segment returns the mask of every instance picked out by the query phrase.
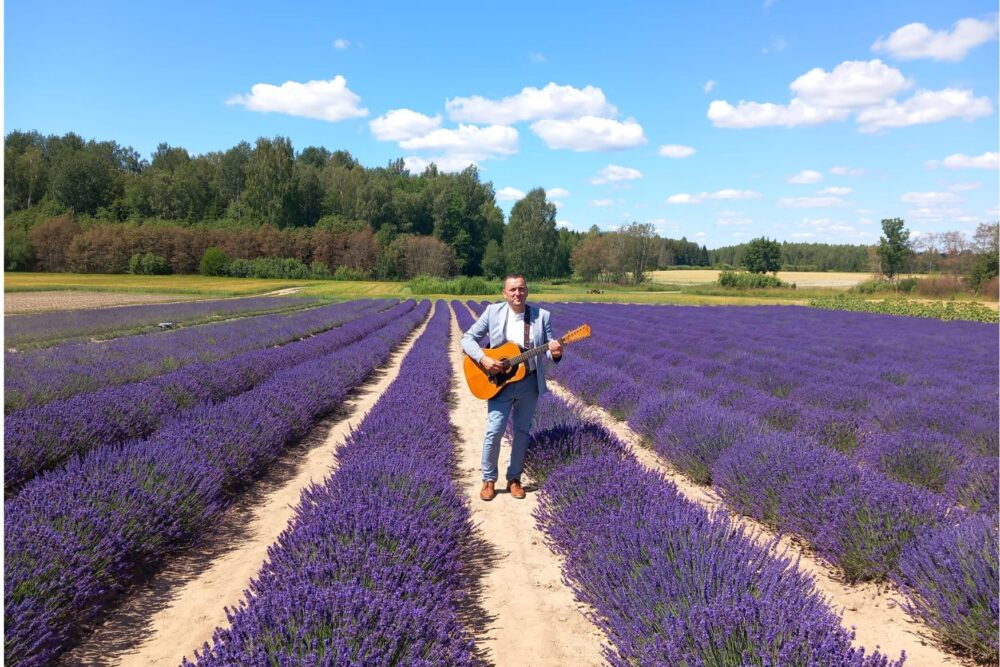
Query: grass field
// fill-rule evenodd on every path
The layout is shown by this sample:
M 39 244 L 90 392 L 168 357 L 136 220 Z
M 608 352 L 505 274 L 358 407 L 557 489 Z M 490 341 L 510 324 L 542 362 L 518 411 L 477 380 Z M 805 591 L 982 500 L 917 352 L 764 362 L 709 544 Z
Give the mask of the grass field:
M 794 283 L 799 287 L 822 287 L 846 289 L 866 280 L 873 279 L 873 275 L 869 273 L 839 272 L 782 272 L 777 274 L 779 279 L 785 282 Z M 676 270 L 656 271 L 651 273 L 652 279 L 655 283 L 682 285 L 709 284 L 714 283 L 718 278 L 720 271 L 706 269 L 697 269 L 693 270 Z
M 533 282 L 529 287 L 535 300 L 694 305 L 758 305 L 765 304 L 806 305 L 810 298 L 838 295 L 872 275 L 861 273 L 836 273 L 800 272 L 779 274 L 783 280 L 796 283 L 797 289 L 740 290 L 720 287 L 714 283 L 719 272 L 711 270 L 677 270 L 653 272 L 653 281 L 640 287 L 602 284 L 560 283 Z M 69 290 L 83 293 L 112 292 L 127 294 L 145 294 L 212 297 L 247 296 L 287 290 L 298 295 L 332 301 L 360 298 L 409 298 L 411 294 L 406 282 L 306 280 L 243 279 L 194 275 L 163 276 L 112 275 L 100 274 L 4 273 L 4 289 L 6 293 L 50 292 L 60 290 Z M 500 299 L 499 294 L 461 295 L 462 299 Z M 420 294 L 421 298 L 456 298 L 451 294 Z M 984 300 L 963 295 L 957 300 Z M 68 307 L 85 307 L 82 293 L 81 305 Z

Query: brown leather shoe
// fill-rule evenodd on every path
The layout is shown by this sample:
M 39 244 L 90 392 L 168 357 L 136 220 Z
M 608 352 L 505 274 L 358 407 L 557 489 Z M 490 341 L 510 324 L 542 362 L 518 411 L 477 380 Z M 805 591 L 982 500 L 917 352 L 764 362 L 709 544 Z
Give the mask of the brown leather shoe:
M 480 492 L 480 496 L 481 500 L 485 501 L 489 501 L 493 499 L 496 495 L 495 488 L 495 481 L 484 481 L 483 486 Z
M 519 480 L 515 479 L 507 481 L 507 489 L 511 496 L 516 499 L 525 499 L 526 494 Z

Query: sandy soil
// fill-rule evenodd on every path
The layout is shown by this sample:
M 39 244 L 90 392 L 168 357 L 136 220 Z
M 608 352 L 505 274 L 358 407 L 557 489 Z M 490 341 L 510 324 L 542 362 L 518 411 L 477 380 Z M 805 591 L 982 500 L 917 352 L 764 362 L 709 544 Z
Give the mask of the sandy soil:
M 605 664 L 600 652 L 604 636 L 585 616 L 589 608 L 574 600 L 573 592 L 562 582 L 562 560 L 547 547 L 532 515 L 538 501 L 538 490 L 527 476 L 521 477 L 527 492 L 527 499 L 515 500 L 501 487 L 494 501 L 484 502 L 477 497 L 481 486 L 480 464 L 487 403 L 472 396 L 467 387 L 462 370 L 462 354 L 459 343 L 461 332 L 453 315 L 453 338 L 451 346 L 456 402 L 452 412 L 452 422 L 458 434 L 459 456 L 459 483 L 467 490 L 475 523 L 483 537 L 492 547 L 483 583 L 480 602 L 491 617 L 485 633 L 476 639 L 487 659 L 497 665 L 556 666 Z M 502 478 L 509 456 L 509 442 L 501 449 L 500 468 Z
M 287 526 L 304 488 L 327 477 L 334 469 L 334 454 L 347 437 L 352 427 L 356 427 L 395 378 L 404 357 L 426 326 L 428 317 L 393 355 L 378 377 L 355 392 L 340 412 L 313 430 L 315 435 L 300 447 L 296 460 L 284 461 L 219 521 L 212 535 L 191 554 L 187 554 L 158 575 L 103 624 L 86 643 L 69 654 L 62 663 L 68 665 L 178 665 L 183 657 L 194 659 L 194 651 L 210 640 L 216 627 L 228 625 L 224 607 L 235 607 L 266 558 L 267 550 Z
M 11 292 L 4 293 L 4 314 L 46 311 L 98 308 L 149 303 L 162 303 L 195 300 L 200 297 L 177 295 L 78 291 L 74 290 L 59 291 Z
M 780 539 L 778 547 L 792 557 L 799 559 L 798 567 L 814 576 L 817 590 L 825 596 L 833 608 L 843 614 L 843 624 L 856 630 L 855 646 L 864 646 L 869 652 L 877 647 L 892 659 L 897 659 L 901 651 L 906 651 L 906 667 L 933 667 L 971 664 L 938 649 L 930 638 L 930 632 L 921 624 L 911 619 L 900 606 L 904 596 L 887 586 L 879 587 L 873 584 L 849 585 L 843 583 L 835 568 L 786 536 Z M 640 437 L 627 426 L 600 408 L 583 404 L 564 388 L 550 380 L 548 385 L 557 395 L 579 407 L 582 413 L 597 420 L 624 441 L 644 466 L 661 473 L 675 484 L 684 497 L 714 512 L 726 513 L 736 524 L 744 526 L 762 542 L 773 540 L 774 533 L 755 521 L 729 511 L 712 487 L 698 486 L 666 463 L 650 450 L 640 445 Z

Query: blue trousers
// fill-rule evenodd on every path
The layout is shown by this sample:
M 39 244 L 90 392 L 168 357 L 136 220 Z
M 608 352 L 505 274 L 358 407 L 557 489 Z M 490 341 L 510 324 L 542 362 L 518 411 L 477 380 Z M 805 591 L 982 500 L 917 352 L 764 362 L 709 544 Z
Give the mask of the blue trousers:
M 498 481 L 498 465 L 501 439 L 505 431 L 508 418 L 513 415 L 513 433 L 512 452 L 506 475 L 506 480 L 519 479 L 521 475 L 533 417 L 538 397 L 537 379 L 532 375 L 522 380 L 507 386 L 487 403 L 488 411 L 487 426 L 483 444 L 482 467 L 483 481 Z

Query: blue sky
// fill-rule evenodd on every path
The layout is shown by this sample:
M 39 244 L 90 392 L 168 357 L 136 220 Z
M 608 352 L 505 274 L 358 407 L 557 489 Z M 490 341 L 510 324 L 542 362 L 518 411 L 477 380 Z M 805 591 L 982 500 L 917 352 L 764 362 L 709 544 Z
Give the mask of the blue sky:
M 148 157 L 161 141 L 201 154 L 265 136 L 288 136 L 297 150 L 313 145 L 348 150 L 367 167 L 403 157 L 415 172 L 431 160 L 450 170 L 477 163 L 483 180 L 492 182 L 506 213 L 520 194 L 541 186 L 558 205 L 558 221 L 572 229 L 611 228 L 632 221 L 653 222 L 660 234 L 719 247 L 763 235 L 789 241 L 869 243 L 878 239 L 882 217 L 903 217 L 912 232 L 971 231 L 998 216 L 998 49 L 996 2 L 824 2 L 779 0 L 703 3 L 620 2 L 609 3 L 67 2 L 8 0 L 4 9 L 4 132 L 16 129 L 117 140 Z

